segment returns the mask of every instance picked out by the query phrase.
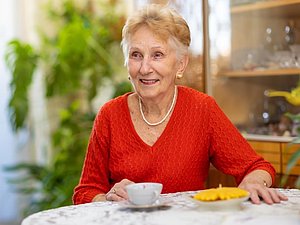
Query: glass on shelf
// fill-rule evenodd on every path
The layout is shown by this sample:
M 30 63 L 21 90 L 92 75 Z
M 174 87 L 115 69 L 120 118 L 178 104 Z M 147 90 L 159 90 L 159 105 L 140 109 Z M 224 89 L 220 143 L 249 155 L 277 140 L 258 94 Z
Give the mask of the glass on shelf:
M 271 27 L 267 27 L 265 30 L 265 38 L 264 42 L 265 40 L 264 48 L 268 51 L 272 52 L 273 50 L 273 39 L 272 35 L 273 35 L 272 29 Z
M 292 53 L 291 52 L 292 56 L 295 69 L 296 68 L 300 68 L 300 44 L 293 44 L 295 45 L 290 45 L 289 47 Z
M 295 44 L 295 22 L 292 20 L 291 20 L 285 25 L 284 30 L 284 44 L 285 46 L 289 46 Z
M 265 63 L 268 57 L 266 50 L 262 48 L 257 48 L 259 49 L 243 49 L 237 50 L 232 53 L 232 70 L 255 70 L 264 69 L 266 68 Z

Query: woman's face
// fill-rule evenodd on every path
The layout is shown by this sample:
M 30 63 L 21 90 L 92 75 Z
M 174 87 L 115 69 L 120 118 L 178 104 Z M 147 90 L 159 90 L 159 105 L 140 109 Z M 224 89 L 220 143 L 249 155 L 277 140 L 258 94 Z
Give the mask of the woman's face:
M 177 71 L 181 70 L 183 65 L 176 57 L 176 50 L 171 48 L 168 43 L 163 41 L 148 28 L 144 26 L 138 29 L 131 37 L 129 45 L 130 47 L 129 52 L 128 69 L 131 81 L 137 94 L 144 99 L 153 100 L 163 98 L 163 96 L 173 94 L 175 79 Z

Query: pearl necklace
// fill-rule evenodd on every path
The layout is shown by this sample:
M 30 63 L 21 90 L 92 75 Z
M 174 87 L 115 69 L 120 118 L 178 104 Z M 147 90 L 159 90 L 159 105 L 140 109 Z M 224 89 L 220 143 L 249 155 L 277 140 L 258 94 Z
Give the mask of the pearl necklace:
M 139 106 L 140 112 L 145 123 L 149 125 L 150 126 L 156 126 L 164 122 L 167 118 L 173 109 L 176 101 L 177 95 L 177 88 L 175 85 L 175 89 L 173 98 L 172 103 L 167 113 L 161 121 L 155 123 L 151 123 L 146 119 L 144 114 L 142 108 L 141 98 L 139 96 Z

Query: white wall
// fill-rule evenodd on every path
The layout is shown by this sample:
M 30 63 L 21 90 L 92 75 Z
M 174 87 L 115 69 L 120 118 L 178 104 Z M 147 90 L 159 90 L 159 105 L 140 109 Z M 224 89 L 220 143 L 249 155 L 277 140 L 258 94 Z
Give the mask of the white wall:
M 8 107 L 7 109 L 9 94 L 9 89 L 10 75 L 5 67 L 3 58 L 5 45 L 7 41 L 16 35 L 16 31 L 14 25 L 16 21 L 14 10 L 13 10 L 16 4 L 16 0 L 0 0 L 0 203 L 0 222 L 5 221 L 10 221 L 14 220 L 18 217 L 17 204 L 17 196 L 12 192 L 11 187 L 6 181 L 11 175 L 3 171 L 4 166 L 12 164 L 16 162 L 17 154 L 17 149 L 16 136 L 12 132 L 9 122 L 8 115 Z

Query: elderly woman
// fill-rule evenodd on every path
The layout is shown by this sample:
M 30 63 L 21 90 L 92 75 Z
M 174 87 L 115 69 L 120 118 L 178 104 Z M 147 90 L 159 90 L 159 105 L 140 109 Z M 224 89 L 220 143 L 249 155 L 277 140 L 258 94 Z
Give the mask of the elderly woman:
M 117 201 L 127 199 L 125 186 L 134 182 L 159 182 L 163 184 L 163 193 L 205 189 L 204 183 L 208 175 L 210 163 L 223 172 L 234 176 L 238 185 L 251 193 L 251 198 L 254 203 L 260 203 L 259 196 L 263 198 L 265 202 L 270 204 L 279 202 L 287 198 L 269 187 L 274 183 L 275 172 L 272 165 L 256 154 L 239 132 L 220 109 L 212 97 L 190 88 L 175 85 L 176 79 L 182 77 L 188 63 L 188 48 L 190 44 L 190 32 L 186 21 L 175 11 L 164 6 L 152 5 L 148 6 L 129 17 L 123 29 L 122 38 L 122 45 L 130 80 L 134 89 L 134 93 L 128 93 L 110 101 L 101 108 L 95 120 L 90 139 L 80 183 L 75 189 L 73 199 L 75 204 L 106 200 Z

